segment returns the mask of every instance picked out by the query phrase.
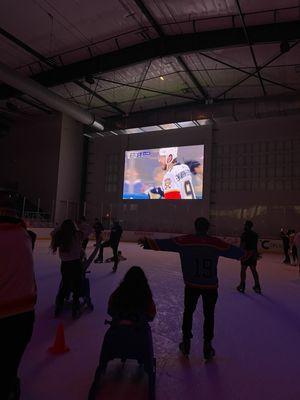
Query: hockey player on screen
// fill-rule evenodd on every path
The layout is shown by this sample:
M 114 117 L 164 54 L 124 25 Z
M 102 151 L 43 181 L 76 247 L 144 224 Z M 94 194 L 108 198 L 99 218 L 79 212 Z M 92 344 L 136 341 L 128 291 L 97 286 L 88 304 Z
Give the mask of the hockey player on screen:
M 162 183 L 162 188 L 156 188 L 153 189 L 149 192 L 155 191 L 155 194 L 158 189 L 161 195 L 161 198 L 170 199 L 196 199 L 194 188 L 192 182 L 192 177 L 190 169 L 187 165 L 178 163 L 177 161 L 178 149 L 177 147 L 170 147 L 168 148 L 161 148 L 159 151 L 159 162 L 161 166 L 162 170 L 166 171 Z M 151 194 L 149 197 L 151 198 Z

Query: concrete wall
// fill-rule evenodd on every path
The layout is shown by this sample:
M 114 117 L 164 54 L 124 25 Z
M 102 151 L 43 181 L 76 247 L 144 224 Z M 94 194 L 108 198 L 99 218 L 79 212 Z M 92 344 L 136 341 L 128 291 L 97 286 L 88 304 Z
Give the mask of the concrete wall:
M 258 232 L 268 237 L 277 236 L 281 226 L 286 226 L 300 231 L 300 117 L 282 117 L 280 118 L 262 119 L 219 126 L 213 133 L 214 137 L 213 155 L 212 159 L 213 167 L 211 201 L 211 220 L 216 226 L 216 231 L 226 235 L 236 235 L 241 228 L 242 222 L 246 219 L 252 219 Z
M 81 183 L 82 164 L 83 148 L 83 144 L 82 125 L 68 116 L 64 115 L 62 119 L 62 124 L 58 168 L 57 189 L 56 204 L 55 221 L 60 222 L 66 218 L 70 218 L 77 219 L 79 212 L 80 195 Z
M 78 214 L 80 198 L 83 144 L 82 125 L 69 117 L 56 114 L 52 116 L 44 116 L 16 121 L 12 127 L 9 135 L 0 139 L 0 187 L 7 186 L 14 186 L 18 192 L 27 197 L 32 203 L 37 204 L 40 198 L 40 206 L 42 210 L 51 214 L 55 214 L 55 221 L 61 222 L 65 217 L 76 218 Z
M 35 117 L 34 119 L 23 119 L 16 122 L 12 125 L 9 135 L 0 139 L 0 186 L 14 185 L 20 193 L 24 195 L 36 205 L 40 197 L 40 207 L 47 212 L 51 211 L 52 203 L 56 196 L 58 165 L 60 141 L 62 119 L 60 114 L 56 114 L 52 116 Z
M 208 216 L 213 223 L 212 232 L 222 235 L 235 236 L 240 232 L 245 219 L 253 219 L 256 228 L 263 237 L 277 237 L 281 226 L 285 225 L 300 231 L 300 117 L 278 117 L 215 125 L 213 129 L 209 127 L 188 128 L 170 131 L 136 134 L 95 140 L 90 146 L 87 193 L 86 200 L 89 219 L 101 215 L 109 220 L 112 216 L 124 220 L 125 229 L 137 230 L 179 232 L 189 232 L 195 217 L 201 215 Z M 204 200 L 186 201 L 174 201 L 122 200 L 124 154 L 125 150 L 184 145 L 205 144 L 204 179 Z M 107 176 L 111 176 L 108 186 Z

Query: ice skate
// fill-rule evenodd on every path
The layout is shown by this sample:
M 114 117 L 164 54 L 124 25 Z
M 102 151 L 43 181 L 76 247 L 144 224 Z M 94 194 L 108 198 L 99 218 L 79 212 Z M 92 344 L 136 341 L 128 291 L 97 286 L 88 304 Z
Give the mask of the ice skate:
M 253 289 L 256 293 L 261 294 L 261 287 L 259 285 L 255 285 L 254 287 L 253 285 Z
M 204 342 L 203 350 L 204 360 L 207 362 L 211 360 L 215 355 L 215 351 L 211 344 L 211 342 Z
M 102 260 L 98 258 L 93 262 L 96 263 L 103 263 L 103 260 Z
M 241 284 L 236 287 L 236 288 L 240 293 L 244 293 L 245 291 L 245 284 L 242 284 L 241 282 Z

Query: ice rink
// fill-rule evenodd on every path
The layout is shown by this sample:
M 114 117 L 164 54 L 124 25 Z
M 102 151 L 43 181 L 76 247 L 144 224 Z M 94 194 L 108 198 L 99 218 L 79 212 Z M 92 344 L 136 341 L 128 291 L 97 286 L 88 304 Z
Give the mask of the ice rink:
M 127 260 L 120 263 L 116 274 L 111 273 L 112 264 L 93 264 L 89 275 L 92 298 L 95 308 L 93 312 L 85 312 L 79 320 L 73 321 L 69 310 L 56 320 L 53 316 L 53 304 L 60 278 L 59 259 L 48 251 L 48 241 L 39 241 L 35 250 L 35 266 L 38 289 L 38 301 L 36 309 L 36 322 L 33 337 L 21 364 L 20 375 L 22 383 L 22 400 L 85 400 L 97 365 L 102 340 L 107 327 L 104 323 L 108 298 L 130 266 L 135 265 L 142 266 L 147 274 L 157 307 L 157 316 L 152 325 L 155 354 L 157 359 L 157 378 L 156 391 L 158 400 L 204 399 L 211 400 L 300 400 L 300 278 L 297 267 L 287 266 L 281 263 L 283 257 L 273 254 L 265 254 L 258 266 L 264 295 L 255 294 L 252 289 L 253 283 L 252 276 L 248 275 L 248 286 L 244 295 L 237 292 L 235 288 L 239 280 L 239 262 L 221 258 L 219 262 L 219 299 L 217 304 L 214 346 L 216 350 L 216 359 L 206 365 L 202 358 L 202 304 L 198 308 L 194 320 L 194 337 L 189 361 L 181 356 L 178 350 L 183 306 L 183 285 L 178 254 L 142 250 L 134 243 L 121 243 L 120 248 Z M 130 362 L 122 372 L 119 362 L 111 362 L 99 399 L 109 400 L 114 399 L 147 399 L 147 378 L 139 376 L 136 365 Z M 71 351 L 63 355 L 53 356 L 47 353 L 47 348 L 52 345 L 59 321 L 64 323 L 66 341 Z M 112 256 L 110 249 L 105 249 L 104 257 Z M 88 247 L 88 254 L 94 249 L 91 242 Z

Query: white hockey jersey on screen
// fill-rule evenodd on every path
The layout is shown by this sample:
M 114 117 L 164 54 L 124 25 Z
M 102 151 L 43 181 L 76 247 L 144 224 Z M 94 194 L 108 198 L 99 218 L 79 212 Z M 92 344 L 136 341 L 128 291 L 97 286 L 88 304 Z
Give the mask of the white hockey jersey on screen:
M 192 176 L 190 170 L 188 166 L 184 164 L 177 164 L 173 166 L 165 173 L 162 184 L 162 188 L 164 192 L 164 199 L 194 199 L 196 198 L 194 189 L 192 181 Z

